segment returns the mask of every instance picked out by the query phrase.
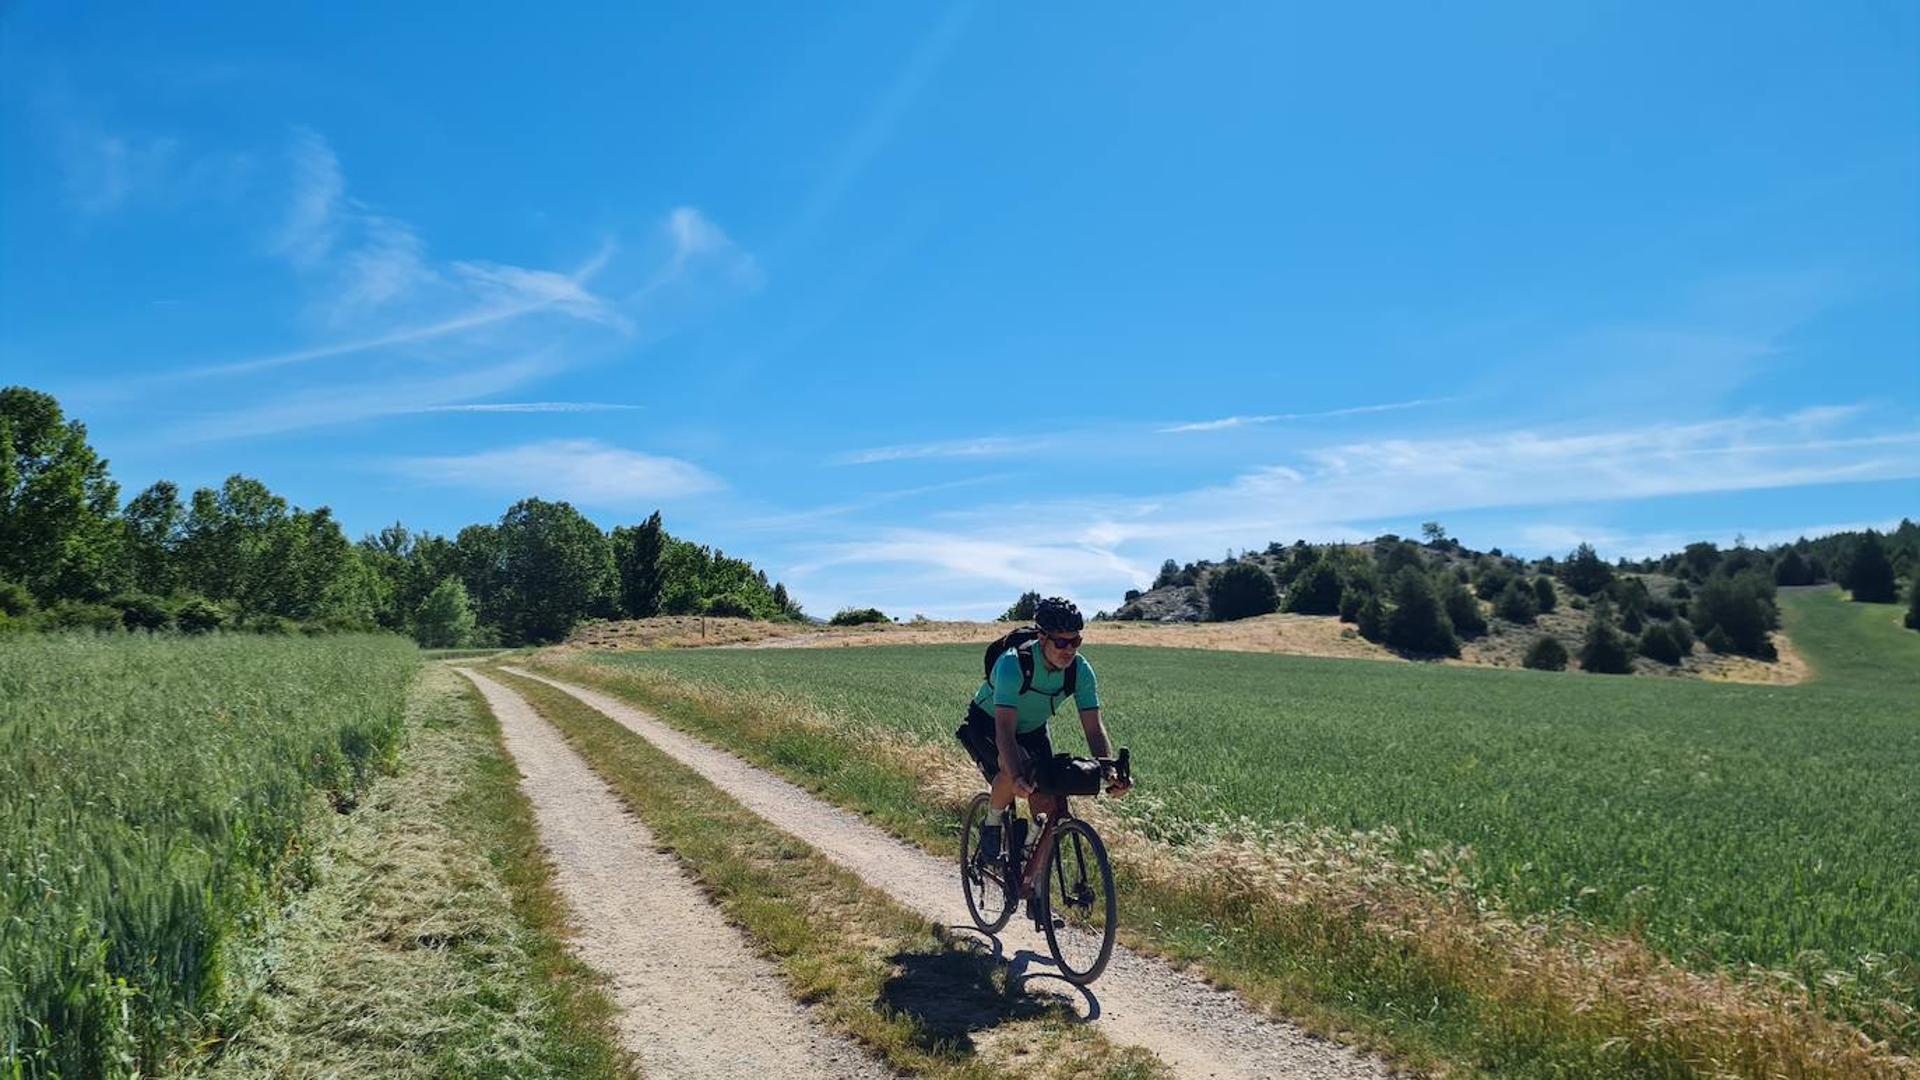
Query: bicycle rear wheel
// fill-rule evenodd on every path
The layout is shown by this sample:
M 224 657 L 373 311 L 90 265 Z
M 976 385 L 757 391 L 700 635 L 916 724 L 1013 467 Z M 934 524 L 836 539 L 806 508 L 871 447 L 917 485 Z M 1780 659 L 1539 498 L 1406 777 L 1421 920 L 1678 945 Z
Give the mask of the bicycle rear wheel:
M 1117 927 L 1117 906 L 1110 863 L 1104 845 L 1095 830 L 1083 820 L 1071 819 L 1061 824 L 1055 835 L 1045 877 L 1043 924 L 1049 948 L 1063 976 L 1070 981 L 1083 986 L 1098 977 L 1110 960 Z
M 1006 925 L 1015 908 L 1014 893 L 1005 850 L 1007 838 L 1002 836 L 999 857 L 985 859 L 980 852 L 981 829 L 992 821 L 989 795 L 981 792 L 970 804 L 963 819 L 960 856 L 962 885 L 970 915 L 978 928 L 987 933 L 996 932 Z

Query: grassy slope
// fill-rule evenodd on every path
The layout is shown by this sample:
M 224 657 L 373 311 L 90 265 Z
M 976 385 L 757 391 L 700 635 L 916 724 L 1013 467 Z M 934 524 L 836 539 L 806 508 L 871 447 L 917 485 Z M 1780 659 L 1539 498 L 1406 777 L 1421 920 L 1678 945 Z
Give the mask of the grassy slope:
M 492 716 L 466 682 L 442 666 L 425 671 L 412 691 L 407 720 L 408 743 L 395 776 L 378 780 L 363 802 L 317 850 L 317 883 L 298 900 L 278 944 L 278 971 L 256 1019 L 205 1072 L 214 1077 L 321 1075 L 343 1077 L 511 1076 L 602 1077 L 634 1075 L 612 1031 L 612 1008 L 593 974 L 570 956 L 562 942 L 565 918 L 515 771 L 504 755 Z

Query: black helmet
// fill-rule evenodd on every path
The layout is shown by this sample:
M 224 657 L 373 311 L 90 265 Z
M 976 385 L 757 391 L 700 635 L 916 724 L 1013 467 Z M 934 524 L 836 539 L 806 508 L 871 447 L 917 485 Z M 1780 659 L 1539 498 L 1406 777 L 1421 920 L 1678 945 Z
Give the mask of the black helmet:
M 1051 633 L 1077 632 L 1083 630 L 1084 620 L 1077 606 L 1071 601 L 1062 597 L 1049 597 L 1038 602 L 1035 611 L 1035 623 L 1041 630 Z

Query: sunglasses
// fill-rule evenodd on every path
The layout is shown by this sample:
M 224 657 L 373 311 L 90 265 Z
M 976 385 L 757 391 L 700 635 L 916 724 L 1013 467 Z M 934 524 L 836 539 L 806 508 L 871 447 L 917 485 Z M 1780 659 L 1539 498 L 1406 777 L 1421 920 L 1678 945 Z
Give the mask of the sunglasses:
M 1081 645 L 1083 640 L 1082 636 L 1064 637 L 1057 637 L 1047 634 L 1047 640 L 1057 648 L 1062 650 L 1077 649 Z

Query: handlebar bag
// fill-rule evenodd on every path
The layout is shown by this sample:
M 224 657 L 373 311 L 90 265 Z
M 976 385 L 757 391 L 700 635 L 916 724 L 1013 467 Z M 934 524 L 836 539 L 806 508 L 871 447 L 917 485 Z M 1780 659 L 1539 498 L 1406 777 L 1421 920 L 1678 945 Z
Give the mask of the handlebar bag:
M 1061 752 L 1048 760 L 1037 764 L 1037 786 L 1045 792 L 1062 795 L 1095 795 L 1101 790 L 1103 775 L 1101 764 L 1096 759 L 1075 757 Z

